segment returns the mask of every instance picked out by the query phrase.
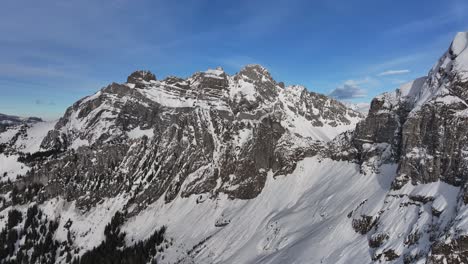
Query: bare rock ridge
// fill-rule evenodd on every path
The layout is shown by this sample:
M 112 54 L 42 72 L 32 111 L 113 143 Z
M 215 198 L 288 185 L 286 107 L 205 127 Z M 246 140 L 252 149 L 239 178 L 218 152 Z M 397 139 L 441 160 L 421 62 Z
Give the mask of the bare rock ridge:
M 127 79 L 127 83 L 135 83 L 143 81 L 148 82 L 153 81 L 151 80 L 156 81 L 156 76 L 149 71 L 146 71 L 141 70 L 133 72 L 131 75 L 129 75 Z
M 361 114 L 328 97 L 307 91 L 303 86 L 281 87 L 261 65 L 248 65 L 231 77 L 221 68 L 198 72 L 186 79 L 170 77 L 160 81 L 150 71 L 136 71 L 129 76 L 126 83 L 121 84 L 113 83 L 95 94 L 82 99 L 71 106 L 44 139 L 41 145 L 41 151 L 59 156 L 45 160 L 30 158 L 27 165 L 34 168 L 23 178 L 27 185 L 31 182 L 45 184 L 46 194 L 50 197 L 60 195 L 88 209 L 105 197 L 114 197 L 126 192 L 133 197 L 126 207 L 136 207 L 134 214 L 163 196 L 167 203 L 179 195 L 185 197 L 196 194 L 208 194 L 214 197 L 219 193 L 226 193 L 233 199 L 251 199 L 257 196 L 264 187 L 268 170 L 278 174 L 287 174 L 293 170 L 297 161 L 303 157 L 316 154 L 325 142 L 341 132 L 352 128 L 362 118 Z
M 399 162 L 399 173 L 395 185 L 395 189 L 411 180 L 412 184 L 432 182 L 442 180 L 456 186 L 463 184 L 467 180 L 465 151 L 467 144 L 466 140 L 468 97 L 468 81 L 465 68 L 461 68 L 465 63 L 465 47 L 460 44 L 466 37 L 466 33 L 459 33 L 454 40 L 450 48 L 442 57 L 429 73 L 427 77 L 422 77 L 402 86 L 394 92 L 384 94 L 373 99 L 368 118 L 357 125 L 354 142 L 358 148 L 362 148 L 362 143 L 379 144 L 386 144 L 390 147 L 393 159 Z
M 373 260 L 412 263 L 462 263 L 468 261 L 467 231 L 462 224 L 467 209 L 468 163 L 468 68 L 467 33 L 458 33 L 449 49 L 439 60 L 426 77 L 422 77 L 402 86 L 395 91 L 383 94 L 373 99 L 369 113 L 366 119 L 358 124 L 350 140 L 352 144 L 348 148 L 354 149 L 355 158 L 365 169 L 376 168 L 385 163 L 398 163 L 397 173 L 384 205 L 378 214 L 355 219 L 356 224 L 365 223 L 365 231 L 369 237 L 369 244 L 374 253 Z M 400 227 L 392 226 L 388 219 L 403 216 L 413 223 Z M 409 212 L 414 210 L 419 211 L 417 215 Z

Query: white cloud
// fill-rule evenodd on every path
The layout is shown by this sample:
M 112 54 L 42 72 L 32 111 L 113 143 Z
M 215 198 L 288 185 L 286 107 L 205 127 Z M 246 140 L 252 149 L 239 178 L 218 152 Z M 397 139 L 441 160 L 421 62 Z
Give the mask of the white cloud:
M 359 85 L 363 83 L 367 83 L 369 81 L 363 80 L 347 80 L 343 85 L 336 88 L 328 95 L 330 96 L 340 100 L 350 99 L 357 98 L 362 98 L 367 96 L 367 91 L 359 86 Z
M 410 70 L 405 69 L 403 70 L 389 70 L 379 73 L 378 76 L 385 76 L 394 75 L 405 74 L 410 73 Z
M 54 101 L 51 100 L 47 102 L 41 99 L 36 99 L 35 102 L 36 105 L 48 105 L 52 106 L 56 105 Z

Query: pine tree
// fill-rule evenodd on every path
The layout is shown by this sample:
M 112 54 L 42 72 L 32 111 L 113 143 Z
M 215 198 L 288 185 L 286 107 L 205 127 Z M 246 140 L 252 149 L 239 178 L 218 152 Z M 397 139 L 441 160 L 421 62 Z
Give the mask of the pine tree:
M 15 209 L 14 209 L 10 211 L 9 211 L 8 215 L 7 228 L 10 229 L 11 229 L 21 222 L 22 222 L 22 213 L 19 211 Z

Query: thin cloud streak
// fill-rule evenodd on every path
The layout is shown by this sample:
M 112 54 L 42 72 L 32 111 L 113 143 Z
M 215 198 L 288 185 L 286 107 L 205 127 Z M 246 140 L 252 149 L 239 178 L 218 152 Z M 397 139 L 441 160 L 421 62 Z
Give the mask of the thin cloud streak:
M 388 70 L 380 73 L 376 76 L 383 76 L 398 75 L 410 73 L 410 70 L 405 69 L 403 70 Z
M 49 67 L 40 67 L 28 65 L 24 65 L 11 63 L 6 63 L 0 64 L 0 76 L 5 77 L 20 77 L 24 78 L 25 77 L 67 77 L 69 74 L 61 70 Z

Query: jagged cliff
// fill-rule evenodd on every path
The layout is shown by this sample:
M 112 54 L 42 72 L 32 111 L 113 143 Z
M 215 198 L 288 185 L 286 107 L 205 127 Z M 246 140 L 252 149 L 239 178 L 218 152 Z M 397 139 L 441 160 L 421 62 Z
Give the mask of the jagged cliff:
M 344 130 L 352 128 L 362 116 L 339 102 L 319 94 L 308 92 L 304 87 L 298 86 L 283 87 L 272 78 L 266 69 L 258 65 L 249 65 L 233 76 L 229 76 L 221 69 L 198 72 L 186 80 L 172 77 L 157 82 L 155 75 L 145 71 L 138 71 L 129 76 L 126 84 L 113 83 L 92 96 L 82 99 L 70 107 L 45 138 L 41 146 L 42 150 L 61 152 L 60 158 L 36 164 L 33 158 L 30 163 L 34 169 L 23 179 L 27 182 L 40 182 L 46 184 L 47 194 L 63 196 L 90 207 L 104 197 L 113 197 L 123 193 L 131 193 L 132 199 L 128 206 L 135 204 L 145 207 L 164 195 L 165 202 L 170 202 L 178 195 L 185 197 L 195 194 L 209 193 L 215 196 L 220 192 L 228 194 L 232 199 L 250 199 L 256 197 L 264 187 L 267 172 L 271 170 L 276 174 L 291 173 L 299 159 L 318 151 L 318 145 Z
M 369 237 L 369 245 L 374 250 L 373 260 L 402 260 L 406 263 L 415 263 L 419 261 L 430 263 L 465 263 L 467 259 L 465 216 L 467 199 L 466 186 L 468 178 L 468 146 L 467 142 L 468 122 L 468 77 L 466 73 L 468 69 L 467 33 L 458 33 L 449 49 L 439 60 L 426 77 L 420 78 L 402 86 L 394 92 L 382 94 L 372 101 L 370 110 L 366 120 L 358 124 L 351 141 L 358 151 L 360 164 L 395 162 L 398 166 L 395 179 L 385 200 L 385 204 L 378 213 L 370 216 L 363 216 L 360 220 L 367 219 L 364 226 Z M 395 219 L 400 219 L 404 224 L 394 223 Z

